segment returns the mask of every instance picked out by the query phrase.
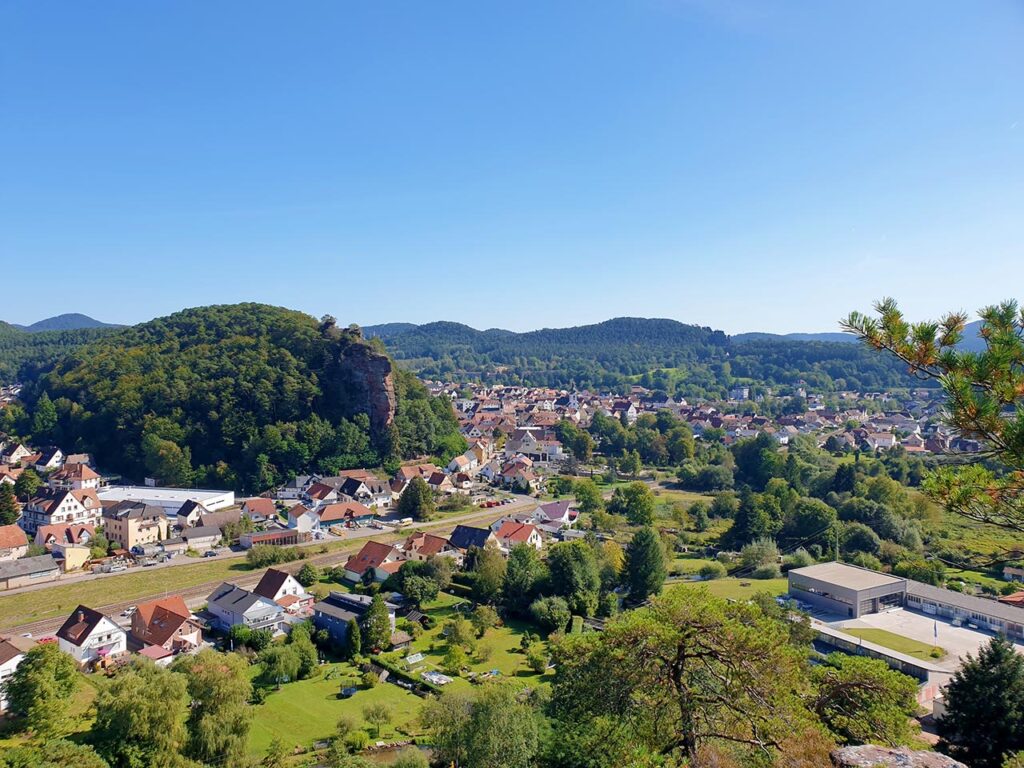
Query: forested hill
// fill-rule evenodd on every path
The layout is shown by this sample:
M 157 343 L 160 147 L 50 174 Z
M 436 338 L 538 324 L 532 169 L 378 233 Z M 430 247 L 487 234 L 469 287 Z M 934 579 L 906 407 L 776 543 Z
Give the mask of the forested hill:
M 44 319 L 26 326 L 14 325 L 21 330 L 33 333 L 48 331 L 60 331 L 99 328 L 119 328 L 124 326 L 115 324 L 105 323 L 80 313 L 67 313 Z
M 258 491 L 279 483 L 298 472 L 328 472 L 423 454 L 448 456 L 465 447 L 449 402 L 432 398 L 412 374 L 395 369 L 378 344 L 365 341 L 357 330 L 343 330 L 299 312 L 258 304 L 237 304 L 190 309 L 110 334 L 67 355 L 48 373 L 29 386 L 27 397 L 34 411 L 30 426 L 35 442 L 55 441 L 66 449 L 93 451 L 102 466 L 137 480 L 146 475 L 176 486 L 196 483 Z
M 33 378 L 39 370 L 51 366 L 56 359 L 86 343 L 100 338 L 114 330 L 106 327 L 94 328 L 84 328 L 30 332 L 4 322 L 0 322 L 0 384 L 4 384 Z
M 870 390 L 918 385 L 897 362 L 875 354 L 857 344 L 794 339 L 755 333 L 732 339 L 720 331 L 663 319 L 620 318 L 593 325 L 518 333 L 496 329 L 480 331 L 461 324 L 445 322 L 414 326 L 399 324 L 366 328 L 367 334 L 379 337 L 394 357 L 426 377 L 462 376 L 488 381 L 562 387 L 570 386 L 621 389 L 634 382 L 686 397 L 722 397 L 736 384 L 783 386 L 804 382 L 817 390 L 855 389 Z

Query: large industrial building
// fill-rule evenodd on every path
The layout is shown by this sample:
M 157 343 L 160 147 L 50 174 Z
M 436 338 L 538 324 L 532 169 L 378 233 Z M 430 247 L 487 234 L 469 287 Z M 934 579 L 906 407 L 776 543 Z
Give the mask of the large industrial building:
M 153 487 L 144 486 L 108 486 L 97 491 L 100 502 L 115 502 L 130 501 L 163 508 L 169 517 L 173 517 L 186 502 L 191 501 L 199 503 L 209 512 L 214 512 L 233 506 L 235 502 L 234 492 L 230 491 Z
M 838 562 L 828 562 L 791 570 L 788 575 L 790 596 L 797 600 L 808 604 L 817 610 L 846 619 L 896 608 L 903 608 L 989 631 L 1003 633 L 1013 640 L 1024 640 L 1024 608 L 989 600 Z

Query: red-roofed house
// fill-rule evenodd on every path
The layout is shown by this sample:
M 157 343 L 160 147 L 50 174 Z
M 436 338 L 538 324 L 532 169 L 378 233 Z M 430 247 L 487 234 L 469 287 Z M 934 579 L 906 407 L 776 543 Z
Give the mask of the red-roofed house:
M 132 616 L 131 625 L 131 636 L 144 647 L 157 646 L 171 653 L 177 653 L 198 648 L 202 644 L 201 628 L 188 609 L 182 597 L 174 596 L 139 604 Z
M 516 544 L 525 543 L 538 550 L 542 548 L 543 540 L 539 530 L 535 526 L 514 521 L 506 521 L 494 534 L 502 550 L 507 552 Z
M 401 548 L 408 559 L 424 561 L 435 555 L 448 556 L 457 559 L 461 559 L 461 553 L 451 545 L 448 539 L 428 533 L 417 533 L 408 537 Z
M 259 497 L 244 500 L 241 505 L 242 514 L 248 517 L 255 522 L 260 522 L 277 517 L 277 509 L 274 499 Z
M 37 529 L 34 539 L 34 543 L 45 548 L 49 551 L 56 545 L 83 545 L 87 546 L 95 534 L 95 527 L 91 525 L 69 525 L 55 524 L 42 526 Z
M 405 559 L 401 552 L 391 545 L 374 541 L 367 541 L 358 554 L 351 556 L 345 565 L 345 577 L 352 582 L 362 581 L 367 571 L 372 571 L 374 580 L 383 582 L 390 575 L 396 572 Z
M 373 517 L 374 512 L 360 502 L 349 501 L 323 505 L 313 510 L 298 506 L 289 509 L 288 526 L 302 533 L 325 530 L 334 525 L 343 524 L 348 521 L 369 518 Z
M 73 464 L 67 465 L 50 475 L 47 481 L 50 488 L 57 490 L 71 490 L 94 489 L 99 488 L 100 475 L 85 464 Z
M 26 555 L 28 550 L 28 540 L 24 531 L 16 524 L 0 526 L 0 561 L 16 560 Z

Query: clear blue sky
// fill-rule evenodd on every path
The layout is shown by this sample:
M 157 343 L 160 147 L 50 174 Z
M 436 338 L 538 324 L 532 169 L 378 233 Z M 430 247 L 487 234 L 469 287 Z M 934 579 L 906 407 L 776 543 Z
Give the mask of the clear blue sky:
M 620 2 L 348 1 L 298 2 L 10 0 L 0 4 L 0 252 L 4 265 L 2 319 L 27 323 L 63 311 L 81 311 L 111 322 L 137 322 L 187 306 L 248 300 L 271 302 L 358 323 L 447 319 L 515 329 L 578 324 L 620 315 L 671 317 L 736 332 L 835 330 L 836 318 L 885 294 L 895 295 L 916 318 L 1020 295 L 1024 280 L 1024 5 L 1020 2 L 773 2 L 769 0 L 634 0 Z

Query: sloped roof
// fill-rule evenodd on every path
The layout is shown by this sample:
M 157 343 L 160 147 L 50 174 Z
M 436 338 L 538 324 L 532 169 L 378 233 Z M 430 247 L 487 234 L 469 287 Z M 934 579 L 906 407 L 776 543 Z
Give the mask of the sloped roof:
M 83 605 L 79 605 L 59 629 L 55 636 L 79 647 L 87 639 L 97 626 L 106 617 L 101 613 Z
M 463 525 L 457 525 L 449 537 L 449 541 L 453 547 L 462 550 L 475 546 L 480 548 L 484 547 L 491 534 L 490 529 L 484 529 Z
M 528 541 L 529 537 L 538 530 L 535 526 L 514 521 L 506 521 L 495 533 L 496 539 L 519 543 Z
M 191 620 L 191 614 L 181 596 L 174 596 L 140 604 L 135 611 L 142 623 L 142 630 L 136 635 L 141 642 L 160 646 L 167 642 L 179 628 L 182 624 Z
M 264 573 L 259 582 L 253 591 L 256 594 L 271 600 L 274 600 L 278 592 L 284 585 L 290 576 L 287 572 L 271 568 Z
M 5 549 L 12 549 L 25 546 L 27 545 L 27 537 L 24 531 L 16 524 L 0 526 L 0 548 Z
M 49 555 L 34 556 L 0 563 L 0 580 L 6 580 L 12 578 L 53 571 L 58 571 L 59 567 L 55 559 Z
M 345 566 L 346 570 L 361 575 L 368 569 L 381 567 L 390 557 L 397 557 L 399 553 L 392 545 L 374 541 L 367 541 L 357 555 L 350 557 Z

